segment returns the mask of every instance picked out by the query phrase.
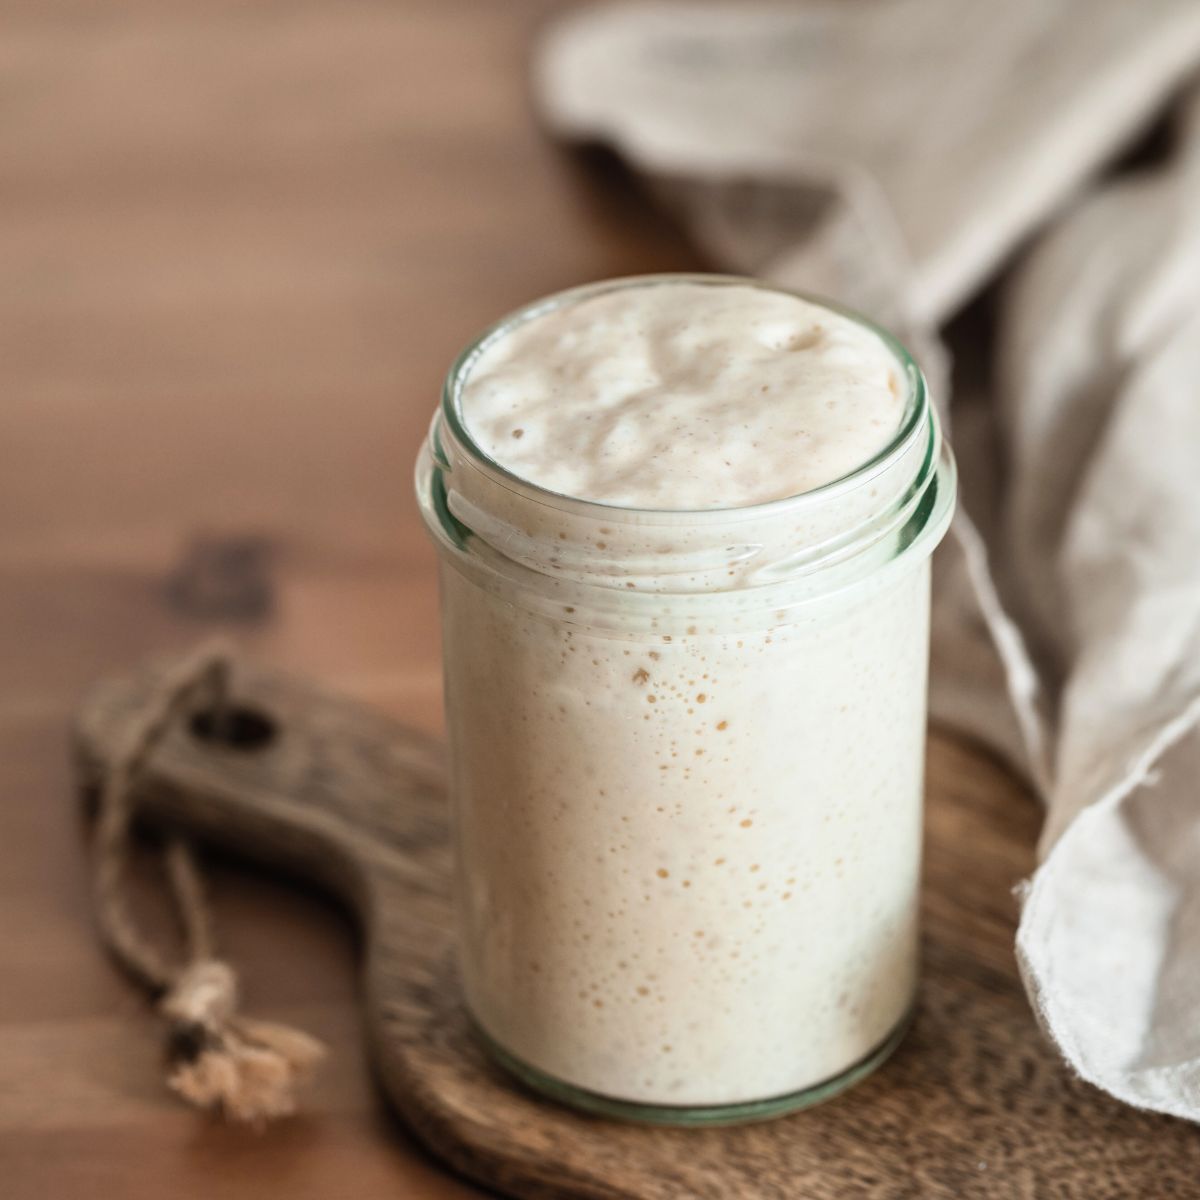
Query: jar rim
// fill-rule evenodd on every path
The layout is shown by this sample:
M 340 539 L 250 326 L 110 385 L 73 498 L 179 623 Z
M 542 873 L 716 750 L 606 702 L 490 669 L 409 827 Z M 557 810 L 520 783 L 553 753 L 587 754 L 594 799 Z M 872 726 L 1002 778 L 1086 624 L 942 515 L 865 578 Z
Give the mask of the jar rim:
M 870 481 L 921 436 L 930 408 L 925 376 L 909 351 L 895 335 L 856 311 L 817 295 L 745 276 L 718 273 L 682 272 L 624 276 L 562 290 L 517 308 L 489 326 L 457 355 L 444 379 L 439 414 L 469 463 L 501 485 L 530 501 L 568 512 L 593 512 L 615 523 L 638 518 L 672 524 L 702 524 L 768 517 L 787 510 L 802 511 Z M 520 325 L 547 313 L 608 292 L 689 282 L 705 286 L 743 286 L 803 300 L 851 320 L 880 339 L 895 358 L 909 387 L 901 424 L 890 440 L 868 460 L 836 479 L 798 493 L 755 503 L 693 509 L 641 507 L 587 499 L 547 488 L 513 472 L 486 453 L 471 434 L 461 412 L 461 398 L 472 367 L 487 349 Z

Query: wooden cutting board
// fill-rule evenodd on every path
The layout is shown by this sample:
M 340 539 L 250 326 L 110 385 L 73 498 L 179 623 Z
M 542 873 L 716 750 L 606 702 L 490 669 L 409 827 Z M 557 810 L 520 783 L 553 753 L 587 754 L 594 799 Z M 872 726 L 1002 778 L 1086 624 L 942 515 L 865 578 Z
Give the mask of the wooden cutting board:
M 1069 1076 L 1036 1029 L 1011 961 L 1012 883 L 1030 866 L 1027 846 L 1037 822 L 1032 811 L 1014 818 L 983 797 L 1005 791 L 984 777 L 978 790 L 932 778 L 926 894 L 925 980 L 915 1028 L 892 1060 L 865 1083 L 824 1106 L 765 1124 L 703 1131 L 636 1127 L 579 1115 L 524 1092 L 483 1057 L 460 1006 L 451 952 L 450 855 L 440 746 L 371 710 L 298 682 L 246 668 L 238 671 L 232 740 L 214 741 L 202 718 L 172 732 L 153 759 L 137 798 L 148 820 L 172 826 L 330 889 L 356 913 L 364 932 L 363 1003 L 368 1039 L 382 1084 L 395 1107 L 432 1151 L 464 1174 L 515 1197 L 664 1200 L 699 1197 L 727 1200 L 969 1200 L 974 1197 L 1149 1200 L 1200 1195 L 1200 1137 L 1189 1125 L 1127 1109 Z M 151 669 L 99 685 L 78 715 L 75 743 L 83 783 L 96 780 L 124 722 L 149 696 L 156 674 Z M 320 1112 L 319 1084 L 311 1106 Z

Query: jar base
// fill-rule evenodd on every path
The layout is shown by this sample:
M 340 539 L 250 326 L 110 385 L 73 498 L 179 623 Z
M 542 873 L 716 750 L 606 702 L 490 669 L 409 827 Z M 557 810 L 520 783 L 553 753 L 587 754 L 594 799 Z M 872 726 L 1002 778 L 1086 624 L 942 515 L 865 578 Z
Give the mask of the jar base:
M 910 1009 L 880 1044 L 839 1074 L 803 1089 L 766 1099 L 728 1104 L 702 1105 L 666 1105 L 631 1102 L 589 1091 L 551 1076 L 517 1058 L 498 1044 L 472 1019 L 472 1027 L 490 1057 L 510 1075 L 527 1088 L 561 1104 L 590 1114 L 633 1123 L 692 1128 L 737 1125 L 769 1120 L 809 1108 L 833 1098 L 865 1079 L 887 1060 L 902 1041 L 911 1023 L 913 1014 Z

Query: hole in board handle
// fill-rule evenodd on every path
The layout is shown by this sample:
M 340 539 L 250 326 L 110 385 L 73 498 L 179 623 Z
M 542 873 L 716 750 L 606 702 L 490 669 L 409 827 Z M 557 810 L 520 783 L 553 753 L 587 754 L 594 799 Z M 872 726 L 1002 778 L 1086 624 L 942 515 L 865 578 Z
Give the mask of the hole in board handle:
M 270 717 L 255 709 L 239 706 L 233 706 L 219 716 L 211 709 L 194 714 L 190 723 L 191 732 L 199 741 L 241 751 L 251 751 L 261 749 L 272 741 L 277 735 L 276 725 Z

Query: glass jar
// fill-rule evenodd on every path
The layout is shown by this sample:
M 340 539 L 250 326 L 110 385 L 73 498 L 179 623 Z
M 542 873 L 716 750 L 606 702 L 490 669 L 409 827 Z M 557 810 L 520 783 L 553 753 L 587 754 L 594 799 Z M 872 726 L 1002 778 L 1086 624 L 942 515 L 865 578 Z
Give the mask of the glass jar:
M 835 1093 L 875 1068 L 901 1038 L 916 990 L 929 601 L 929 555 L 948 525 L 955 499 L 955 471 L 918 367 L 892 336 L 854 317 L 890 347 L 908 392 L 902 426 L 886 448 L 845 478 L 791 498 L 725 510 L 651 511 L 599 504 L 550 492 L 513 475 L 479 450 L 461 416 L 461 391 L 480 353 L 520 323 L 603 290 L 687 280 L 717 287 L 751 282 L 717 276 L 658 276 L 593 285 L 538 302 L 501 321 L 464 352 L 452 368 L 416 472 L 421 510 L 440 551 L 446 699 L 457 859 L 458 951 L 467 1008 L 492 1054 L 528 1085 L 581 1108 L 629 1118 L 687 1124 L 743 1120 L 801 1108 Z

